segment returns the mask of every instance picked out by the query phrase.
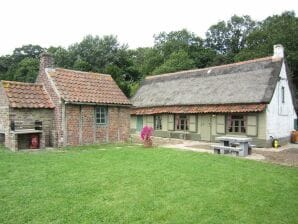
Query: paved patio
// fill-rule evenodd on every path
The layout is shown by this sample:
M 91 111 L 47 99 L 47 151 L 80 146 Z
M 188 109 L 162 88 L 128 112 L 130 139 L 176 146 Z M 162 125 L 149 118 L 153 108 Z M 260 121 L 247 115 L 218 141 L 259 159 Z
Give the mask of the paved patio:
M 238 157 L 240 158 L 249 159 L 253 160 L 269 162 L 278 164 L 290 166 L 294 166 L 298 167 L 298 144 L 288 144 L 277 149 L 273 148 L 253 148 L 252 154 L 246 157 Z M 170 141 L 166 141 L 163 145 L 162 143 L 157 145 L 168 148 L 174 148 L 184 150 L 209 153 L 213 154 L 213 150 L 212 145 L 216 144 L 213 142 L 206 142 L 196 141 L 182 140 L 179 142 L 171 143 Z M 231 154 L 227 156 L 232 156 Z

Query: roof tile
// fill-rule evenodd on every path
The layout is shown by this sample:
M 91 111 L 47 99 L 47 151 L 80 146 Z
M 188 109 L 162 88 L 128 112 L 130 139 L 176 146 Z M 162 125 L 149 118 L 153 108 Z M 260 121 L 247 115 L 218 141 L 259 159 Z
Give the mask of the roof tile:
M 58 91 L 63 99 L 70 102 L 75 103 L 90 103 L 117 104 L 130 105 L 130 102 L 121 90 L 117 85 L 110 75 L 88 72 L 84 72 L 57 68 L 57 69 L 50 71 L 49 74 L 56 86 Z
M 54 108 L 54 106 L 50 98 L 46 92 L 42 85 L 30 83 L 26 83 L 10 81 L 1 81 L 1 83 L 6 93 L 10 106 L 14 108 Z
M 198 113 L 236 113 L 255 112 L 259 112 L 264 111 L 265 107 L 266 109 L 266 104 L 240 104 L 236 105 L 214 105 L 192 106 L 169 106 L 159 107 L 139 108 L 135 108 L 131 110 L 131 114 L 134 115 L 147 115 L 156 114 L 167 113 L 176 114 L 183 113 L 187 114 Z

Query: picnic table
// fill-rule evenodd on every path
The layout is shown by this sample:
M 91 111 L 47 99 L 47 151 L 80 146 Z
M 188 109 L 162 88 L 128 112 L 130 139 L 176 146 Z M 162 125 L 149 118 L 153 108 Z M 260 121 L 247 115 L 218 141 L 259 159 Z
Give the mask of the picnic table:
M 252 145 L 250 144 L 252 140 L 253 139 L 248 137 L 228 136 L 220 136 L 222 137 L 218 137 L 215 139 L 221 143 L 218 145 L 213 145 L 214 151 L 214 153 L 222 154 L 231 153 L 236 153 L 236 155 L 242 156 L 246 156 L 250 153 L 248 153 L 249 149 Z

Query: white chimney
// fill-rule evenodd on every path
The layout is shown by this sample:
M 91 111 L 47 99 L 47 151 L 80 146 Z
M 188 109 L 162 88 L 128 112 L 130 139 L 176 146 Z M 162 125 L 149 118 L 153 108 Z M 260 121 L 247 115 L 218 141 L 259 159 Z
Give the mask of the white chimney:
M 282 45 L 280 44 L 274 45 L 274 51 L 273 58 L 284 58 L 284 49 Z

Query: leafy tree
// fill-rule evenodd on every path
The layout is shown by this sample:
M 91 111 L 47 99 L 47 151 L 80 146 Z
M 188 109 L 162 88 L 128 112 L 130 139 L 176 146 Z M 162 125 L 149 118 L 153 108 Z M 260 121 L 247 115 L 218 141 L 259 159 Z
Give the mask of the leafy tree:
M 55 47 L 51 46 L 47 51 L 48 52 L 54 57 L 55 65 L 58 67 L 68 68 L 72 68 L 77 58 L 70 54 L 68 50 L 62 47 Z
M 205 42 L 207 47 L 215 50 L 221 54 L 227 54 L 225 55 L 233 54 L 231 55 L 237 54 L 240 50 L 244 48 L 246 43 L 246 39 L 249 33 L 256 27 L 257 23 L 250 18 L 250 16 L 246 15 L 241 17 L 234 14 L 227 22 L 221 21 L 216 24 L 211 26 L 206 33 L 206 38 Z
M 23 46 L 19 48 L 15 48 L 15 49 L 12 56 L 15 61 L 15 62 L 19 62 L 25 58 L 33 58 L 38 59 L 41 53 L 45 51 L 45 49 L 38 45 L 34 45 L 31 44 L 27 45 L 23 45 Z
M 81 59 L 77 59 L 74 63 L 73 67 L 75 70 L 84 71 L 90 71 L 92 66 L 87 62 Z
M 31 58 L 27 57 L 29 58 L 25 58 L 14 67 L 8 72 L 13 76 L 13 80 L 17 81 L 26 82 L 35 82 L 38 73 L 39 67 L 39 60 L 35 58 Z
M 155 40 L 155 44 L 154 47 L 164 59 L 164 61 L 168 59 L 174 53 L 179 51 L 183 51 L 188 54 L 189 58 L 193 60 L 195 64 L 195 66 L 199 68 L 204 67 L 212 63 L 212 60 L 216 53 L 213 49 L 206 49 L 203 45 L 203 39 L 202 39 L 193 33 L 185 29 L 181 29 L 183 30 L 168 32 L 170 33 L 162 32 L 159 34 L 154 36 Z
M 197 50 L 202 47 L 203 41 L 203 40 L 194 34 L 185 29 L 183 29 L 179 31 L 173 31 L 168 33 L 164 32 L 159 33 L 158 35 L 154 35 L 155 43 L 154 47 L 160 51 L 165 58 L 169 58 L 172 53 L 175 52 L 182 50 L 189 54 L 193 53 L 192 52 Z
M 298 18 L 296 17 L 294 12 L 287 11 L 279 15 L 274 15 L 267 18 L 263 21 L 260 24 L 247 38 L 247 47 L 240 52 L 235 56 L 235 60 L 238 61 L 247 60 L 253 58 L 265 56 L 272 55 L 273 45 L 277 44 L 281 44 L 284 46 L 286 59 L 294 76 L 294 81 L 298 87 Z
M 172 53 L 169 58 L 169 59 L 165 61 L 162 65 L 156 68 L 153 72 L 154 75 L 159 74 L 173 72 L 190 69 L 195 68 L 195 63 L 189 56 L 185 51 L 181 50 L 180 51 Z
M 135 50 L 132 50 L 132 58 L 133 68 L 138 71 L 139 75 L 139 79 L 141 79 L 148 75 L 152 74 L 153 70 L 158 67 L 164 62 L 164 58 L 156 48 L 139 48 Z
M 0 80 L 10 80 L 10 78 L 7 74 L 14 62 L 12 57 L 9 55 L 5 55 L 7 56 L 1 56 L 0 59 Z

